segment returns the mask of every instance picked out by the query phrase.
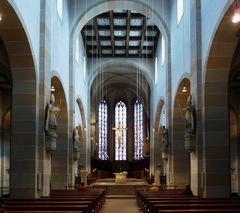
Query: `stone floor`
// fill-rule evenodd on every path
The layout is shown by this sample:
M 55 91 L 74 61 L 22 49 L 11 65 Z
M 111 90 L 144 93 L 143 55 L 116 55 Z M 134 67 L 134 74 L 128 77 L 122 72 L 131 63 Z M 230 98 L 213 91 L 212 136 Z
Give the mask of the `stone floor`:
M 113 199 L 106 199 L 105 203 L 100 212 L 101 213 L 142 213 L 142 212 L 138 207 L 136 202 L 136 198 L 132 199 L 128 199 L 117 198 Z

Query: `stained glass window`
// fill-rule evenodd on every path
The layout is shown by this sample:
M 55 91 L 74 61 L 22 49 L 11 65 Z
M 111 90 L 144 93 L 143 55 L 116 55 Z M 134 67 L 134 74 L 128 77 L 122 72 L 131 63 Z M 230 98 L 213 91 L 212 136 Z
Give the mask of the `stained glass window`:
M 135 103 L 134 108 L 134 159 L 136 160 L 140 160 L 142 157 L 143 159 L 143 106 L 141 101 L 137 100 Z
M 107 129 L 108 125 L 107 124 L 108 116 L 108 112 L 107 105 L 106 101 L 101 101 L 99 105 L 98 112 L 98 155 L 99 159 L 103 160 L 107 160 L 108 155 L 107 154 Z
M 127 111 L 125 103 L 124 103 L 121 101 L 120 101 L 116 104 L 115 111 L 115 160 L 126 160 L 127 158 L 127 147 L 126 149 L 127 141 L 126 142 L 127 135 L 127 130 L 126 132 L 127 124 Z

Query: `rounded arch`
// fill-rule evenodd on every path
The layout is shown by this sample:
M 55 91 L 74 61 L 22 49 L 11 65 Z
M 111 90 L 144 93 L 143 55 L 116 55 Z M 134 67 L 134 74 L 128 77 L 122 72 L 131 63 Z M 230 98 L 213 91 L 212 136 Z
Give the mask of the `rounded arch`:
M 39 122 L 38 120 L 39 116 L 37 104 L 38 103 L 37 99 L 38 87 L 37 81 L 38 77 L 37 72 L 37 65 L 30 37 L 27 28 L 19 11 L 13 0 L 8 1 L 4 0 L 1 3 L 1 14 L 7 14 L 7 16 L 1 23 L 0 37 L 6 49 L 9 61 L 12 80 L 12 88 L 10 92 L 12 96 L 11 107 L 11 133 L 10 141 L 11 144 L 10 149 L 10 167 L 15 168 L 21 168 L 25 161 L 32 162 L 32 166 L 28 167 L 23 170 L 10 170 L 10 198 L 34 198 L 37 194 L 37 190 L 34 183 L 37 183 L 37 154 L 38 138 L 39 134 L 42 134 L 42 130 L 39 130 Z M 27 179 L 30 181 L 19 181 L 19 176 L 23 180 Z M 30 189 L 26 192 L 25 188 Z
M 114 1 L 114 0 L 104 0 L 102 1 L 92 5 L 88 8 L 86 8 L 85 12 L 79 16 L 76 20 L 76 23 L 75 23 L 71 32 L 71 36 L 74 41 L 78 34 L 79 35 L 80 31 L 86 23 L 94 17 L 102 13 L 107 11 L 122 8 L 120 9 L 132 10 L 136 11 L 148 17 L 152 16 L 151 17 L 153 21 L 157 26 L 160 30 L 164 37 L 164 38 L 168 44 L 168 42 L 169 34 L 167 26 L 160 14 L 155 10 L 156 9 L 151 7 L 147 4 L 142 2 L 136 2 L 129 0 Z
M 57 131 L 57 147 L 53 154 L 52 153 L 51 170 L 51 185 L 52 189 L 63 189 L 68 183 L 69 174 L 68 171 L 69 156 L 68 155 L 69 149 L 69 145 L 68 141 L 69 137 L 69 124 L 67 104 L 66 98 L 63 86 L 61 82 L 61 79 L 56 76 L 52 76 L 51 81 L 51 86 L 53 86 L 55 90 L 53 93 L 54 93 L 55 97 L 55 105 L 58 105 L 60 109 L 57 119 L 58 126 Z
M 55 90 L 53 93 L 54 93 L 55 97 L 55 104 L 58 105 L 59 105 L 60 109 L 59 117 L 59 122 L 60 122 L 66 127 L 68 127 L 68 109 L 66 97 L 65 93 L 61 80 L 58 76 L 54 75 L 51 79 L 51 86 L 53 86 Z M 64 129 L 64 132 L 67 132 L 67 129 Z
M 204 108 L 203 113 L 203 122 L 204 120 L 203 129 L 204 134 L 203 137 L 203 148 L 206 155 L 203 162 L 204 166 L 205 180 L 207 179 L 210 181 L 204 183 L 204 196 L 229 196 L 230 188 L 230 161 L 229 152 L 230 148 L 229 143 L 229 121 L 228 92 L 229 78 L 233 56 L 239 40 L 239 38 L 236 34 L 239 29 L 238 25 L 229 22 L 235 8 L 233 1 L 228 1 L 220 15 L 213 34 L 210 46 L 209 45 L 208 56 L 203 71 L 202 77 L 204 85 L 203 88 L 203 99 L 202 99 Z M 217 173 L 222 176 L 221 181 L 217 184 L 211 177 Z M 216 166 L 220 163 L 220 162 L 225 162 L 220 173 Z M 218 152 L 212 152 L 209 150 L 218 150 Z M 215 190 L 219 190 L 216 195 Z M 218 140 L 217 144 L 213 143 Z
M 148 83 L 149 86 L 152 90 L 154 80 L 151 76 L 149 72 L 152 68 L 151 67 L 147 67 L 142 63 L 137 63 L 140 61 L 133 61 L 126 59 L 124 59 L 124 63 L 118 59 L 110 59 L 112 60 L 107 60 L 102 63 L 99 63 L 98 66 L 94 67 L 92 71 L 89 76 L 89 85 L 92 85 L 94 80 L 98 76 L 100 71 L 103 73 L 111 71 L 112 72 L 114 72 L 119 73 L 117 72 L 121 70 L 121 73 L 137 73 L 137 70 L 140 69 L 140 71 Z
M 69 50 L 71 51 L 69 62 L 70 60 L 70 81 L 74 82 L 73 81 L 75 73 L 74 58 L 75 47 L 75 43 L 76 39 L 84 25 L 95 16 L 107 11 L 122 8 L 122 9 L 133 10 L 137 12 L 141 13 L 147 17 L 151 16 L 152 19 L 156 26 L 160 29 L 161 33 L 164 38 L 165 42 L 166 61 L 167 67 L 166 65 L 169 85 L 171 81 L 171 69 L 169 65 L 171 53 L 170 55 L 170 33 L 166 23 L 159 13 L 153 8 L 144 2 L 140 2 L 129 0 L 114 1 L 112 0 L 103 0 L 103 1 L 93 4 L 88 8 L 81 14 L 79 16 L 71 29 Z M 150 75 L 146 77 L 148 80 L 151 90 L 154 84 L 149 83 L 153 81 Z M 94 78 L 92 75 L 90 83 L 91 84 Z M 142 68 L 141 69 L 143 71 L 147 71 Z M 169 93 L 170 95 L 170 90 Z
M 80 111 L 82 122 L 82 128 L 85 129 L 86 127 L 86 119 L 84 107 L 82 101 L 80 97 L 79 98 L 78 96 L 76 101 L 78 105 Z
M 235 7 L 234 0 L 230 0 L 232 1 L 228 1 L 223 9 L 222 13 L 219 16 L 217 22 L 215 26 L 214 32 L 212 33 L 211 40 L 210 44 L 207 51 L 207 60 L 205 61 L 202 78 L 204 80 L 203 81 L 207 82 L 209 80 L 210 76 L 209 67 L 211 63 L 214 58 L 213 56 L 215 55 L 216 57 L 217 53 L 215 50 L 214 52 L 214 43 L 217 44 L 217 42 L 224 43 L 224 39 L 226 41 L 235 41 L 239 39 L 232 39 L 236 36 L 234 36 L 234 30 L 232 33 L 230 28 L 226 29 L 226 31 L 221 32 L 221 28 L 223 30 L 224 25 L 224 21 L 229 20 L 230 20 L 231 12 L 233 12 Z M 233 28 L 237 28 L 237 25 L 232 25 Z M 231 37 L 226 36 L 228 33 L 230 36 Z M 224 37 L 218 36 L 222 34 L 222 35 Z M 230 54 L 231 54 L 231 52 L 227 53 Z M 223 40 L 220 39 L 223 38 Z
M 161 114 L 164 104 L 164 99 L 163 98 L 159 98 L 161 99 L 159 100 L 155 115 L 154 127 L 156 130 L 159 126 Z
M 186 83 L 183 82 L 188 82 L 190 83 L 191 81 L 190 74 L 186 72 L 182 74 L 182 75 L 179 79 L 176 89 L 173 94 L 173 98 L 175 98 L 172 100 L 176 100 L 176 96 L 180 93 L 178 92 L 182 92 L 180 90 L 180 86 L 184 87 L 182 86 Z M 190 85 L 189 84 L 189 89 L 191 89 Z
M 23 33 L 26 38 L 27 45 L 26 46 L 22 44 L 22 45 L 20 48 L 18 45 L 18 49 L 22 49 L 22 51 L 26 51 L 31 54 L 28 55 L 28 59 L 30 59 L 29 55 L 30 57 L 31 55 L 32 60 L 31 64 L 32 62 L 34 69 L 30 72 L 35 72 L 31 74 L 34 76 L 32 76 L 36 81 L 38 80 L 38 76 L 37 69 L 38 68 L 37 64 L 37 60 L 33 50 L 34 49 L 33 47 L 32 40 L 29 38 L 32 36 L 30 36 L 23 18 L 17 6 L 16 5 L 15 0 L 8 0 L 8 3 L 6 0 L 2 0 L 5 2 L 3 3 L 1 3 L 1 9 L 3 14 L 5 14 L 4 10 L 6 9 L 7 11 L 6 15 L 7 14 L 10 15 L 8 9 L 9 5 L 11 5 L 12 9 L 13 9 L 15 14 L 13 15 L 17 17 L 16 21 L 17 20 L 18 20 L 17 23 L 22 26 L 21 27 L 19 30 L 15 25 L 16 30 L 18 31 L 17 34 L 20 38 Z M 16 49 L 12 47 L 12 50 L 15 54 Z M 27 61 L 23 62 L 21 63 L 27 63 L 25 62 Z M 10 9 L 11 13 L 13 12 Z M 6 4 L 6 8 L 5 7 Z M 14 21 L 13 23 L 15 23 Z M 1 30 L 2 32 L 2 29 Z
M 170 158 L 172 172 L 174 175 L 172 182 L 177 185 L 180 186 L 184 186 L 186 183 L 186 181 L 190 183 L 190 157 L 189 153 L 185 150 L 185 142 L 184 138 L 185 126 L 185 109 L 187 102 L 187 100 L 190 94 L 191 88 L 191 84 L 190 80 L 183 75 L 181 81 L 179 82 L 175 97 L 173 108 L 173 116 L 172 118 L 173 122 L 172 129 L 171 156 L 171 160 Z M 183 90 L 184 87 L 186 87 L 186 90 Z M 178 166 L 182 164 L 181 168 Z
M 60 72 L 58 72 L 54 70 L 51 71 L 52 75 L 51 79 L 57 78 L 59 80 L 55 81 L 58 82 L 57 85 L 58 86 L 60 86 L 60 90 L 62 94 L 60 95 L 64 96 L 65 100 L 66 98 L 66 103 L 67 111 L 69 107 L 68 106 L 68 96 L 66 94 L 64 84 L 62 78 L 59 73 Z

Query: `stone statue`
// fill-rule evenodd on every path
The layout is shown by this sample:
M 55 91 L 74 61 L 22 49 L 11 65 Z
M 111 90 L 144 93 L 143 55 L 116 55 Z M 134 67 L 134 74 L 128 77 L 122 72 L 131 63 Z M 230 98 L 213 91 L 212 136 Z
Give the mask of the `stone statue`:
M 56 117 L 60 109 L 59 107 L 54 105 L 55 99 L 55 97 L 53 93 L 51 95 L 49 104 L 47 106 L 47 113 L 46 118 L 45 129 L 47 136 L 54 137 L 56 138 L 57 134 L 56 136 L 57 125 L 57 121 Z
M 166 126 L 163 126 L 162 133 L 162 151 L 163 151 L 167 152 L 168 150 L 168 130 L 164 127 Z
M 185 118 L 185 134 L 187 134 L 194 133 L 195 131 L 195 126 L 194 113 L 194 109 L 192 105 L 192 97 L 190 94 L 187 100 L 187 105 L 185 109 L 186 109 Z
M 78 128 L 77 126 L 74 130 L 74 135 L 73 148 L 74 150 L 79 151 L 80 145 L 80 138 L 78 130 Z

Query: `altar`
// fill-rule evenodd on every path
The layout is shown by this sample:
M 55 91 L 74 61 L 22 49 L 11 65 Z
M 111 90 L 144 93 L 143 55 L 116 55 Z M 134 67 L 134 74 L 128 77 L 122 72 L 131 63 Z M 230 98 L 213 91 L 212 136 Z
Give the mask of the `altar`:
M 129 173 L 125 172 L 117 172 L 119 173 L 114 173 L 115 175 L 115 183 L 126 183 L 127 181 L 127 174 Z

